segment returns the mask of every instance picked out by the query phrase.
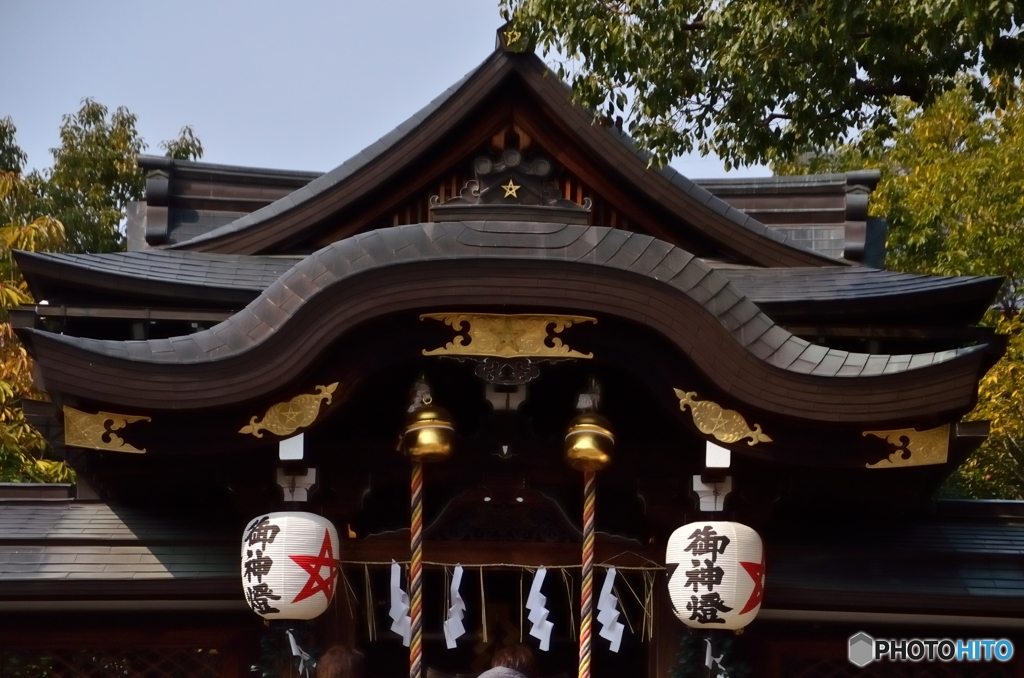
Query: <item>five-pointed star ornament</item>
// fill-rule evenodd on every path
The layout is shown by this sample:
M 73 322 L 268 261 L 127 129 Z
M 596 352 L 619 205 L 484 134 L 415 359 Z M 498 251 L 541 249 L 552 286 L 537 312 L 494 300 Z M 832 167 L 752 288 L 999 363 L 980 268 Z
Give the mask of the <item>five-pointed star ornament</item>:
M 338 560 L 334 558 L 329 532 L 325 529 L 325 536 L 318 556 L 306 555 L 289 555 L 291 559 L 309 574 L 309 578 L 292 602 L 295 603 L 310 597 L 322 591 L 329 601 L 332 597 L 339 565 Z M 328 574 L 325 578 L 321 573 L 323 568 L 328 568 Z
M 754 587 L 748 600 L 741 610 L 739 614 L 744 614 L 752 610 L 762 603 L 764 590 L 763 591 L 764 575 L 764 563 L 762 558 L 762 563 L 744 562 L 739 563 L 753 580 Z
M 504 198 L 511 197 L 517 198 L 517 190 L 522 186 L 515 185 L 511 177 L 508 183 L 509 184 L 500 186 L 505 191 Z

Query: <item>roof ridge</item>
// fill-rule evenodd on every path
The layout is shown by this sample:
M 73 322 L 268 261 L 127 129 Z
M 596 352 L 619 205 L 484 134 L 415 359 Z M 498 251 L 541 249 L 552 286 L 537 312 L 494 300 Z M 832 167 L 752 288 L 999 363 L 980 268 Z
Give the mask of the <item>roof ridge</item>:
M 243 255 L 155 249 L 135 252 L 100 253 L 86 254 L 16 252 L 17 261 L 26 272 L 31 289 L 37 299 L 51 299 L 56 296 L 52 285 L 62 289 L 77 285 L 76 273 L 89 274 L 97 285 L 98 276 L 110 277 L 109 289 L 123 285 L 126 278 L 166 286 L 169 295 L 176 288 L 193 288 L 197 285 L 213 289 L 249 290 L 252 296 L 239 302 L 243 305 L 275 282 L 288 268 L 303 259 L 303 255 Z M 926 294 L 933 290 L 976 288 L 962 303 L 980 307 L 988 304 L 987 289 L 998 282 L 1000 278 L 980 276 L 940 276 L 857 267 L 819 267 L 765 268 L 725 265 L 702 259 L 712 268 L 720 272 L 757 304 L 770 304 L 793 301 L 829 300 L 833 301 Z
M 504 52 L 496 50 L 486 59 L 451 86 L 392 130 L 333 169 L 316 177 L 306 186 L 291 193 L 254 212 L 186 241 L 171 245 L 163 249 L 174 249 L 183 248 L 236 232 L 276 215 L 287 209 L 316 197 L 319 193 L 345 179 L 389 149 L 439 108 L 469 80 L 489 63 Z
M 671 167 L 651 167 L 649 154 L 638 148 L 628 135 L 612 127 L 594 126 L 592 117 L 571 101 L 565 83 L 552 77 L 550 70 L 535 53 L 513 54 L 498 48 L 473 70 L 396 128 L 331 171 L 314 179 L 305 186 L 251 213 L 191 239 L 170 245 L 166 249 L 205 248 L 220 240 L 262 226 L 271 229 L 278 218 L 305 207 L 314 199 L 346 181 L 366 165 L 382 157 L 423 127 L 445 105 L 458 100 L 457 93 L 478 99 L 498 88 L 508 72 L 516 72 L 524 83 L 549 105 L 553 115 L 568 119 L 580 139 L 602 155 L 609 153 L 616 157 L 608 166 L 655 201 L 663 205 L 679 219 L 739 258 L 758 262 L 763 265 L 784 265 L 801 262 L 807 265 L 848 266 L 849 262 L 818 253 L 727 203 Z M 322 218 L 321 213 L 311 210 L 299 215 L 290 228 L 300 230 Z M 272 246 L 274 238 L 259 239 L 238 247 L 258 248 Z M 480 91 L 467 89 L 470 83 L 484 74 L 489 78 L 482 81 Z M 421 147 L 409 157 L 419 157 Z

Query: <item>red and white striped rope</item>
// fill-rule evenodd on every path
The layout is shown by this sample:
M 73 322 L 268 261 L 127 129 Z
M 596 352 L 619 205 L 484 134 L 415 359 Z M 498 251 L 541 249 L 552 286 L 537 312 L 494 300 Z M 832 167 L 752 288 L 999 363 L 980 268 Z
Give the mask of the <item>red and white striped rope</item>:
M 411 559 L 409 572 L 410 584 L 411 639 L 410 644 L 410 678 L 422 678 L 423 673 L 422 650 L 422 541 L 423 519 L 422 512 L 423 490 L 423 468 L 420 462 L 412 461 L 411 494 Z
M 593 612 L 593 565 L 594 561 L 596 485 L 594 472 L 584 472 L 585 491 L 584 496 L 584 536 L 582 556 L 582 587 L 579 644 L 579 678 L 589 678 L 591 659 L 591 631 Z

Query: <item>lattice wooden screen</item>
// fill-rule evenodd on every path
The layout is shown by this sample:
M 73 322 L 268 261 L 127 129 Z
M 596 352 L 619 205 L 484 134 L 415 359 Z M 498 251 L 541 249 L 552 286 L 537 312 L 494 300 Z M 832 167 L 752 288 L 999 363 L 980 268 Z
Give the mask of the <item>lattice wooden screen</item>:
M 21 651 L 0 650 L 0 678 L 79 678 L 218 678 L 221 674 L 221 660 L 216 650 L 193 649 L 118 650 L 62 650 L 43 650 Z
M 390 217 L 381 221 L 375 227 L 390 227 L 424 222 L 429 220 L 429 203 L 431 196 L 438 196 L 441 202 L 457 196 L 467 180 L 471 179 L 472 175 L 465 172 L 453 172 L 429 185 L 422 193 L 411 198 L 397 207 Z M 565 169 L 556 180 L 564 197 L 581 205 L 586 197 L 593 201 L 590 220 L 590 225 L 608 226 L 625 230 L 634 230 L 634 226 L 614 208 L 580 179 Z

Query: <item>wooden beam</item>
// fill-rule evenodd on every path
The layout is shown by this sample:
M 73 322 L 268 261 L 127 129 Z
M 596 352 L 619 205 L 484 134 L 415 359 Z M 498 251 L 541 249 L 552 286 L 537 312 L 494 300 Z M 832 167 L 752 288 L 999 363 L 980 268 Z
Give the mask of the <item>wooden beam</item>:
M 986 341 L 994 335 L 990 329 L 978 327 L 933 327 L 911 326 L 872 326 L 791 324 L 780 320 L 780 324 L 793 334 L 805 338 L 818 337 L 841 338 L 888 339 L 929 339 Z
M 579 567 L 581 563 L 581 544 L 575 543 L 449 541 L 426 541 L 424 545 L 424 560 L 427 566 L 434 564 L 460 564 L 466 567 L 495 566 L 520 567 Z M 596 565 L 613 565 L 619 569 L 642 568 L 660 570 L 664 559 L 663 548 L 629 543 L 623 540 L 598 537 L 596 544 Z M 389 564 L 392 560 L 403 562 L 409 559 L 409 543 L 407 539 L 342 540 L 342 563 Z
M 110 307 L 47 305 L 37 304 L 29 308 L 40 318 L 80 318 L 169 321 L 208 322 L 220 322 L 230 317 L 236 310 L 165 309 L 157 309 L 146 307 Z

